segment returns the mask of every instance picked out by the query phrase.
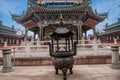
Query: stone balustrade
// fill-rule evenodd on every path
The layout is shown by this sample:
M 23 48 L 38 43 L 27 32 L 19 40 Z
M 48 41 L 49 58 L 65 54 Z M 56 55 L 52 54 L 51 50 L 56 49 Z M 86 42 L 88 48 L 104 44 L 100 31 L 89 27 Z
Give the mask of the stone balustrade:
M 84 58 L 88 56 L 94 56 L 92 57 L 97 56 L 109 56 L 112 54 L 112 61 L 110 56 L 110 58 L 109 64 L 110 63 L 112 62 L 112 66 L 110 67 L 115 68 L 116 68 L 116 65 L 118 69 L 119 68 L 118 64 L 119 66 L 118 58 L 118 54 L 120 54 L 120 47 L 117 46 L 117 49 L 115 46 L 118 44 L 112 44 L 114 45 L 110 44 L 105 44 L 95 43 L 91 41 L 86 41 L 90 43 L 88 44 L 89 43 L 84 44 L 82 43 L 78 43 L 77 48 L 78 48 L 77 52 L 77 56 L 76 54 L 75 58 L 79 58 L 84 57 Z M 49 51 L 48 47 L 49 48 L 47 44 L 46 46 L 47 41 L 38 41 L 39 43 L 39 45 L 28 44 L 27 46 L 16 46 L 12 47 L 13 49 L 13 51 L 11 55 L 13 60 L 13 61 L 19 58 L 28 58 L 43 57 L 49 57 Z M 65 46 L 61 45 L 59 46 L 62 48 Z M 78 41 L 81 42 L 83 41 Z M 117 52 L 117 57 L 116 55 Z M 112 48 L 112 52 L 111 50 Z
M 16 46 L 12 47 L 15 48 L 15 56 L 18 57 L 18 56 L 21 57 L 32 57 L 30 56 L 35 57 L 39 57 L 37 56 L 44 57 L 48 57 L 49 55 L 49 48 L 47 44 L 45 44 L 49 41 L 39 41 L 35 42 L 37 41 L 33 42 L 33 41 L 28 43 L 31 43 L 26 46 Z M 81 56 L 96 55 L 110 55 L 111 53 L 111 49 L 110 44 L 102 44 L 91 41 L 92 40 L 79 40 L 78 42 L 77 49 L 78 47 L 77 52 L 77 56 Z M 65 46 L 61 44 L 59 47 L 61 48 L 59 49 L 64 49 Z M 86 44 L 81 43 L 84 41 L 85 43 Z M 33 43 L 37 43 L 38 44 L 33 44 Z
M 11 47 L 15 49 L 15 53 L 11 55 L 14 57 L 14 56 L 17 57 L 39 57 L 37 56 L 42 57 L 49 57 L 49 48 L 47 44 L 46 43 L 50 41 L 30 41 L 32 42 L 27 42 L 29 43 L 25 46 L 17 46 Z M 92 55 L 90 56 L 94 55 L 92 56 L 97 55 L 111 55 L 112 51 L 111 50 L 111 44 L 101 44 L 99 40 L 78 40 L 77 49 L 78 47 L 77 52 L 77 56 L 88 56 Z M 61 44 L 59 47 L 61 48 L 59 49 L 64 49 L 65 46 Z M 120 54 L 120 49 L 119 52 Z M 2 56 L 1 54 L 0 56 Z

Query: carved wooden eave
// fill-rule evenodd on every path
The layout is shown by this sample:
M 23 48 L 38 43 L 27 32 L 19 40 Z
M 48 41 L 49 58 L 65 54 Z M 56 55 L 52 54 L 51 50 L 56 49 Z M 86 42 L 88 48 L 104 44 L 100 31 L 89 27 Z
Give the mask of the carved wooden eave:
M 23 22 L 23 26 L 27 27 L 28 28 L 36 27 L 38 25 L 36 23 L 31 20 L 28 21 L 24 23 Z
M 45 8 L 40 6 L 34 5 L 36 4 L 31 4 L 31 9 L 32 7 L 33 11 L 41 13 L 80 13 L 85 11 L 87 7 L 88 6 L 75 7 L 67 9 L 53 9 Z
M 90 27 L 95 27 L 96 24 L 98 24 L 98 22 L 94 20 L 89 18 L 89 19 L 86 20 L 84 24 L 85 25 L 89 26 Z

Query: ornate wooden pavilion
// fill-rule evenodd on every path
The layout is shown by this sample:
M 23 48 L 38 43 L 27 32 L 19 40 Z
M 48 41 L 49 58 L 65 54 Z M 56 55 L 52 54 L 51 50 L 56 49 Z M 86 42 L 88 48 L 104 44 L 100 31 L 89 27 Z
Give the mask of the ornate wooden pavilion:
M 59 25 L 60 16 L 61 17 L 63 17 L 64 26 L 69 29 L 70 28 L 72 28 L 72 31 L 75 33 L 74 38 L 79 40 L 84 36 L 85 40 L 87 37 L 87 31 L 91 29 L 93 29 L 94 36 L 95 38 L 96 34 L 95 28 L 96 24 L 100 23 L 101 22 L 108 16 L 108 12 L 102 13 L 103 14 L 98 14 L 96 10 L 95 13 L 92 9 L 91 2 L 91 0 L 68 0 L 64 1 L 56 0 L 28 0 L 28 3 L 27 10 L 25 13 L 24 11 L 22 15 L 11 14 L 13 19 L 14 20 L 18 23 L 23 25 L 25 27 L 26 31 L 26 39 L 27 37 L 27 31 L 29 30 L 33 32 L 34 32 L 34 37 L 37 33 L 40 41 L 45 40 L 51 39 L 50 38 L 50 33 L 54 31 Z

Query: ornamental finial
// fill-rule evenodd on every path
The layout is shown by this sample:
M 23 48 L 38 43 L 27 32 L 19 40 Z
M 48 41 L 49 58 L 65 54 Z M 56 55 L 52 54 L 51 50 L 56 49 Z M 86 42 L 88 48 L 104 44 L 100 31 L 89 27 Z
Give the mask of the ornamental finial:
M 60 14 L 60 25 L 64 24 L 63 23 L 63 16 L 64 15 Z

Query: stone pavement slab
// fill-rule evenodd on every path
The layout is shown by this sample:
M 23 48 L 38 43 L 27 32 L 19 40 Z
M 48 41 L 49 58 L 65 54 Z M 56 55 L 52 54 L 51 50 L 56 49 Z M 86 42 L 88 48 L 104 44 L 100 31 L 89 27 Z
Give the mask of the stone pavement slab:
M 13 67 L 14 69 L 14 71 L 9 73 L 2 73 L 0 72 L 0 80 L 62 80 L 62 73 L 60 70 L 58 75 L 55 75 L 55 71 L 53 66 L 21 66 L 23 67 L 17 66 L 19 67 Z M 71 75 L 70 73 L 69 75 L 69 71 L 67 74 L 68 80 L 120 80 L 120 69 L 112 69 L 108 66 L 110 65 L 74 65 L 73 71 L 75 72 Z M 0 70 L 2 69 L 2 66 L 0 66 Z

